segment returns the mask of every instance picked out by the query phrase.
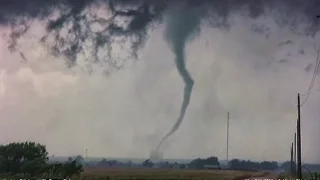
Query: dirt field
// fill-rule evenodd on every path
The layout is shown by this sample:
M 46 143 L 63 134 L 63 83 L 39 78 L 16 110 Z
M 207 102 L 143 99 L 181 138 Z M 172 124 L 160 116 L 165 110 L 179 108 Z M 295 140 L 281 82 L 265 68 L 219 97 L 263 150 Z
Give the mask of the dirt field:
M 153 169 L 131 168 L 126 168 L 128 169 L 122 168 L 113 169 L 101 168 L 86 168 L 82 174 L 82 178 L 85 180 L 92 180 L 97 179 L 102 180 L 102 179 L 129 180 L 137 179 L 144 180 L 154 180 L 158 179 L 165 180 L 173 179 L 178 180 L 210 180 L 208 179 L 217 180 L 243 180 L 250 177 L 255 177 L 264 176 L 265 173 L 261 172 L 250 172 L 227 170 L 193 170 L 171 169 Z

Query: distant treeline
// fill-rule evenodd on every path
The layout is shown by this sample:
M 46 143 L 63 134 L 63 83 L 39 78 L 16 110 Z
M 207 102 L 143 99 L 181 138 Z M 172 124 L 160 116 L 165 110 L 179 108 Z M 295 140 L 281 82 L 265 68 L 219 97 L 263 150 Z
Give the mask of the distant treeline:
M 141 163 L 134 163 L 130 161 L 122 162 L 114 160 L 110 160 L 104 159 L 97 163 L 93 164 L 90 163 L 86 165 L 101 167 L 108 167 L 110 168 L 115 167 L 119 168 L 123 167 L 128 168 L 133 167 L 138 168 L 136 167 L 153 168 L 175 168 L 186 169 L 184 168 L 193 169 L 204 169 L 208 167 L 215 169 L 226 168 L 224 169 L 245 170 L 267 170 L 271 171 L 276 170 L 290 171 L 290 162 L 288 161 L 281 164 L 275 161 L 271 161 L 255 162 L 249 160 L 245 160 L 233 159 L 229 161 L 228 165 L 224 165 L 220 163 L 217 157 L 209 157 L 207 158 L 199 158 L 195 159 L 188 163 L 176 163 L 178 162 L 171 163 L 167 161 L 161 162 L 152 162 L 149 158 Z M 304 165 L 309 167 L 310 171 L 320 171 L 320 165 Z
M 269 162 L 271 161 L 257 162 L 253 162 L 249 160 L 245 161 L 246 160 L 243 160 L 234 159 L 229 162 L 229 167 L 230 169 L 245 170 L 277 170 L 279 167 L 277 162 L 273 161 Z
M 231 160 L 227 166 L 220 165 L 219 161 L 217 157 L 210 157 L 206 158 L 199 158 L 195 159 L 190 162 L 185 164 L 181 163 L 173 162 L 175 163 L 169 163 L 168 161 L 160 162 L 153 162 L 149 159 L 148 159 L 141 163 L 132 163 L 131 161 L 125 162 L 120 162 L 115 160 L 111 160 L 109 161 L 105 159 L 104 159 L 93 166 L 104 167 L 126 167 L 126 168 L 130 167 L 134 167 L 157 168 L 178 168 L 183 169 L 187 168 L 192 169 L 204 169 L 208 167 L 211 168 L 209 167 L 216 169 L 225 168 L 243 170 L 275 170 L 279 168 L 277 162 L 267 162 L 269 161 L 261 162 L 257 162 L 247 161 L 235 159 Z

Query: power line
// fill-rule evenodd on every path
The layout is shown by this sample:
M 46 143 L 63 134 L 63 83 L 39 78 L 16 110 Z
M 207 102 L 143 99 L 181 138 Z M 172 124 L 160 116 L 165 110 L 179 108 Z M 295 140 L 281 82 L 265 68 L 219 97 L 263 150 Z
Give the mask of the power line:
M 316 78 L 320 63 L 319 54 L 320 56 L 320 47 L 317 52 L 317 57 L 316 64 L 314 70 L 313 76 L 310 84 L 308 89 L 306 93 L 301 96 L 306 96 L 305 100 L 302 102 L 300 106 L 303 106 L 306 102 L 308 99 L 311 92 Z
M 319 48 L 317 57 L 316 62 L 314 69 L 313 76 L 310 84 L 306 93 L 304 94 L 302 94 L 302 96 L 306 96 L 310 90 L 311 89 L 311 85 L 314 80 L 315 76 L 316 78 L 317 70 L 317 66 L 319 63 L 319 54 L 320 48 Z

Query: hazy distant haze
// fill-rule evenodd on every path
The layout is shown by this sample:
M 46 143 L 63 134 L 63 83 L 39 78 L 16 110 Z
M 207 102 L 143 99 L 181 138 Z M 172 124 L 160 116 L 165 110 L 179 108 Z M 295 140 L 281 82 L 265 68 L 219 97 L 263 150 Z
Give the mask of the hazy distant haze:
M 3 24 L 0 30 L 3 35 L 0 40 L 0 143 L 29 140 L 36 141 L 46 144 L 50 154 L 61 155 L 84 154 L 87 147 L 90 156 L 133 157 L 148 157 L 151 149 L 155 148 L 160 140 L 172 127 L 179 113 L 184 85 L 175 68 L 173 55 L 163 37 L 164 25 L 160 25 L 150 33 L 146 45 L 139 53 L 139 61 L 128 61 L 125 67 L 106 76 L 99 72 L 99 66 L 91 76 L 78 68 L 66 69 L 63 57 L 53 57 L 43 45 L 38 42 L 45 32 L 39 20 L 34 20 L 30 30 L 18 40 L 18 49 L 25 55 L 26 63 L 18 52 L 11 53 L 7 47 L 9 28 Z M 230 141 L 229 158 L 240 158 L 256 160 L 288 160 L 290 156 L 289 152 L 295 129 L 297 93 L 306 91 L 311 80 L 313 69 L 309 72 L 304 69 L 309 65 L 316 63 L 316 51 L 313 46 L 320 48 L 320 37 L 317 33 L 314 38 L 292 33 L 287 26 L 279 27 L 271 16 L 266 15 L 253 20 L 237 12 L 230 17 L 232 25 L 229 30 L 214 28 L 203 21 L 202 31 L 193 42 L 187 45 L 186 52 L 187 66 L 195 82 L 192 97 L 185 118 L 177 132 L 164 143 L 165 149 L 164 154 L 165 158 L 193 158 L 215 155 L 224 160 L 226 156 L 226 120 L 227 112 L 231 112 L 230 127 Z M 320 134 L 320 114 L 319 110 L 320 94 L 319 79 L 317 79 L 308 101 L 302 108 L 302 157 L 304 162 L 320 162 L 320 147 L 318 138 Z M 254 32 L 250 27 L 257 22 L 270 28 L 265 35 Z M 115 49 L 114 53 L 126 57 L 125 50 Z M 280 42 L 292 41 L 292 44 L 279 46 Z M 304 54 L 298 53 L 304 48 Z M 79 62 L 84 62 L 79 55 Z

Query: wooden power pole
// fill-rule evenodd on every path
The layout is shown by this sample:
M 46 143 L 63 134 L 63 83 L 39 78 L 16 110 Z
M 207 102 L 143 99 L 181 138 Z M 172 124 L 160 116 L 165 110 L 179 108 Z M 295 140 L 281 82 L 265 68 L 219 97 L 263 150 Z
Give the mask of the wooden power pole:
M 293 144 L 292 142 L 290 149 L 290 156 L 291 154 L 290 163 L 290 170 L 292 176 L 294 172 L 293 161 Z
M 228 155 L 229 149 L 229 122 L 230 114 L 228 111 L 227 118 L 227 163 L 229 163 L 229 159 Z
M 294 139 L 294 177 L 296 177 L 297 173 L 297 164 L 296 159 L 297 161 L 296 156 L 297 156 L 296 152 L 297 148 L 295 147 L 297 147 L 296 142 L 296 134 L 295 132 Z
M 298 112 L 297 129 L 297 177 L 298 179 L 302 179 L 302 172 L 301 155 L 301 120 L 300 115 L 301 117 L 300 110 L 300 93 L 298 93 L 298 106 L 297 104 Z

